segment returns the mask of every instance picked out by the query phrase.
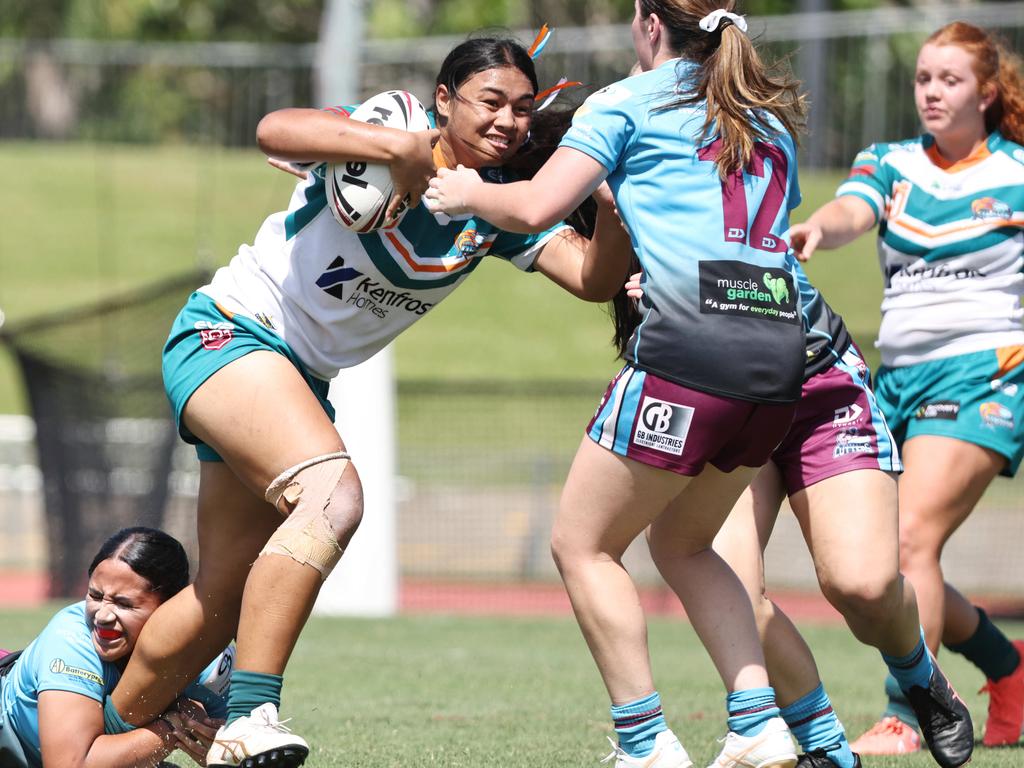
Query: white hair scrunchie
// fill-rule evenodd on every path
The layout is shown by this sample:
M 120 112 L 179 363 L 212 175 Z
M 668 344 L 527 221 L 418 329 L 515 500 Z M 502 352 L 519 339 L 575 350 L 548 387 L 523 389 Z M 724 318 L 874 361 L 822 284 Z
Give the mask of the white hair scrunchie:
M 722 17 L 728 19 L 743 32 L 747 32 L 748 27 L 745 18 L 742 16 L 723 9 L 717 9 L 701 19 L 699 23 L 700 28 L 709 33 L 717 30 L 720 24 Z

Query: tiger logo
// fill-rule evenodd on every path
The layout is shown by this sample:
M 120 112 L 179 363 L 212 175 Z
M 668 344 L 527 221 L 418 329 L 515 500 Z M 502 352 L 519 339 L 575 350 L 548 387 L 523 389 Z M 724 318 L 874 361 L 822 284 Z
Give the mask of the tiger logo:
M 457 237 L 455 243 L 455 247 L 458 253 L 462 256 L 468 258 L 475 254 L 484 240 L 484 236 L 478 234 L 477 230 L 473 229 L 465 229 Z

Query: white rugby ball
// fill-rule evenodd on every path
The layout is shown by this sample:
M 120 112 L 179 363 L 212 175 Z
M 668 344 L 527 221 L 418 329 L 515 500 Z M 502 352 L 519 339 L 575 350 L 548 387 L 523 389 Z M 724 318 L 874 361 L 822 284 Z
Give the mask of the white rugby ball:
M 329 165 L 325 177 L 328 206 L 340 225 L 358 233 L 372 232 L 384 225 L 387 207 L 393 193 L 393 187 L 389 165 L 352 161 L 343 164 Z M 349 117 L 371 124 L 411 131 L 427 130 L 430 126 L 426 109 L 418 99 L 406 90 L 391 90 L 376 95 L 363 102 Z M 406 210 L 404 201 L 397 218 L 399 220 Z

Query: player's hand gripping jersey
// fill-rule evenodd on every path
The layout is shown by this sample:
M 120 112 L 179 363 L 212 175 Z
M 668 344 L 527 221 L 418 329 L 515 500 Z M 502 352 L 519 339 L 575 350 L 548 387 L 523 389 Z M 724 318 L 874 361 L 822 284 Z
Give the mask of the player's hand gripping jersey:
M 353 366 L 371 357 L 448 295 L 479 265 L 481 258 L 490 254 L 507 260 L 524 270 L 531 271 L 534 259 L 553 234 L 567 225 L 560 224 L 540 234 L 524 235 L 503 232 L 482 219 L 466 217 L 441 226 L 422 204 L 408 211 L 397 227 L 360 235 L 339 227 L 327 207 L 322 165 L 296 186 L 287 210 L 267 217 L 251 246 L 243 245 L 228 266 L 217 271 L 210 285 L 200 289 L 228 311 L 250 317 L 281 336 L 314 375 L 329 381 L 339 369 Z M 480 169 L 484 180 L 498 184 L 510 180 L 502 169 Z M 435 164 L 444 164 L 435 147 Z
M 799 397 L 804 371 L 804 337 L 797 286 L 786 262 L 787 246 L 780 237 L 788 228 L 788 212 L 799 203 L 794 143 L 782 130 L 771 142 L 758 142 L 748 170 L 721 182 L 715 163 L 719 142 L 700 147 L 695 142 L 705 119 L 703 106 L 658 110 L 678 97 L 677 74 L 686 75 L 693 65 L 675 59 L 654 70 L 621 81 L 590 96 L 577 112 L 562 145 L 582 151 L 604 165 L 619 213 L 629 231 L 644 274 L 643 317 L 627 348 L 626 358 L 640 368 L 694 389 L 759 402 L 793 402 Z
M 856 155 L 849 178 L 840 186 L 836 195 L 853 195 L 869 203 L 879 223 L 878 251 L 885 283 L 878 343 L 884 365 L 893 367 L 1024 343 L 1022 296 L 1024 292 L 1024 148 L 993 132 L 983 146 L 968 158 L 952 165 L 940 158 L 929 135 L 900 143 L 875 144 Z

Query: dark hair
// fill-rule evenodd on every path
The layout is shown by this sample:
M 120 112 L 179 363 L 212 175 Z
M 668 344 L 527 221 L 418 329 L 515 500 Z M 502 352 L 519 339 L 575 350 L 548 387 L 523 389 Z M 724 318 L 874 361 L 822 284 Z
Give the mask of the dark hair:
M 444 85 L 455 98 L 459 86 L 474 75 L 492 69 L 511 67 L 519 70 L 529 79 L 535 94 L 540 90 L 534 64 L 527 51 L 518 41 L 510 38 L 488 37 L 468 39 L 451 50 L 443 61 L 437 76 L 436 85 Z M 437 113 L 436 103 L 432 109 Z
M 452 49 L 443 61 L 437 76 L 437 85 L 444 84 L 450 93 L 457 98 L 457 88 L 474 75 L 489 69 L 511 67 L 519 70 L 528 78 L 536 94 L 539 88 L 535 66 L 526 48 L 514 38 L 487 36 L 468 39 Z M 566 105 L 532 112 L 529 140 L 504 165 L 520 179 L 531 179 L 557 148 L 562 137 L 569 128 L 576 105 L 564 99 Z M 577 232 L 591 238 L 596 220 L 596 204 L 588 197 L 566 220 Z M 438 115 L 436 101 L 432 107 L 433 114 Z
M 176 539 L 163 531 L 146 527 L 129 527 L 120 530 L 104 542 L 88 569 L 89 577 L 103 560 L 115 558 L 129 565 L 134 572 L 148 581 L 151 590 L 165 600 L 182 590 L 189 583 L 189 561 L 184 549 Z
M 609 312 L 611 316 L 614 330 L 612 340 L 619 357 L 624 359 L 628 343 L 641 320 L 642 315 L 636 301 L 627 295 L 624 285 L 609 303 Z M 628 276 L 641 271 L 640 261 L 634 252 L 631 257 Z

